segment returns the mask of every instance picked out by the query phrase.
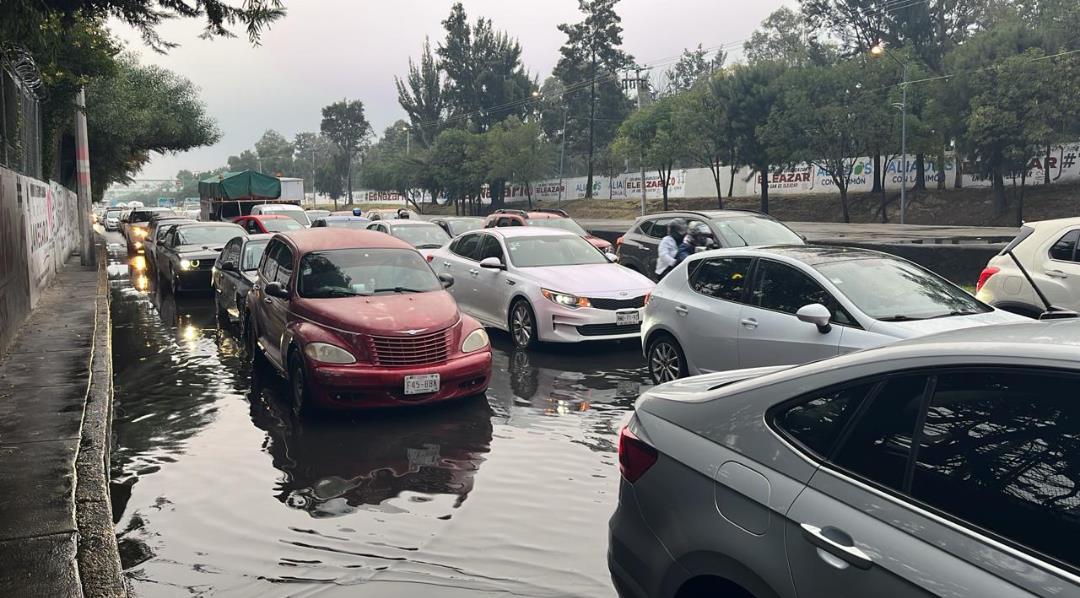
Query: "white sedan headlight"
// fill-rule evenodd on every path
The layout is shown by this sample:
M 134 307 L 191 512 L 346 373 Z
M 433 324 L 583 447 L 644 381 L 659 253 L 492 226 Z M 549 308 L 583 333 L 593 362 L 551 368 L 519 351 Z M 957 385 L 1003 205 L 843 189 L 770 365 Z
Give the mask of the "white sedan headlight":
M 591 307 L 591 302 L 586 298 L 547 289 L 541 289 L 542 295 L 546 298 L 557 304 L 572 308 Z
M 461 349 L 462 353 L 468 353 L 480 350 L 489 346 L 489 338 L 484 328 L 480 328 L 470 333 L 465 339 L 462 344 Z
M 332 344 L 317 342 L 306 344 L 304 352 L 307 357 L 315 361 L 331 364 L 351 364 L 356 362 L 355 356 L 347 350 Z

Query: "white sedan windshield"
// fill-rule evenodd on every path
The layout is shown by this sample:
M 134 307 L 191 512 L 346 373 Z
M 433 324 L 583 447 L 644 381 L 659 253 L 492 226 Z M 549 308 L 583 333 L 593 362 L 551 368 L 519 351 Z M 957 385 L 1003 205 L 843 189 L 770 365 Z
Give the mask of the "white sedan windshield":
M 522 237 L 506 239 L 510 260 L 514 266 L 521 268 L 534 267 L 561 266 L 608 263 L 608 259 L 589 243 L 580 237 L 559 235 L 548 237 Z

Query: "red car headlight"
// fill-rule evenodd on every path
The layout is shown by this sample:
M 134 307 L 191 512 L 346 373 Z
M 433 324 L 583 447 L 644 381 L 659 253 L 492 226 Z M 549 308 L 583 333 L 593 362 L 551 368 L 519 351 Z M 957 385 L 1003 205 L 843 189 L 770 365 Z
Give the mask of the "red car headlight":
M 328 343 L 314 342 L 307 344 L 304 348 L 304 352 L 307 357 L 317 362 L 342 365 L 356 363 L 356 358 L 352 353 L 345 349 Z
M 489 338 L 484 328 L 479 328 L 474 330 L 466 336 L 461 346 L 462 353 L 469 353 L 481 350 L 489 347 L 490 343 Z

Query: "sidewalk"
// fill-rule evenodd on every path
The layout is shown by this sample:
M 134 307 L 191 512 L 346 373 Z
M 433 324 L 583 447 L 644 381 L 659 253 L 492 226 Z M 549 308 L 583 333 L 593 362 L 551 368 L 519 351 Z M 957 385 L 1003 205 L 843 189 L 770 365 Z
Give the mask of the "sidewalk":
M 0 596 L 120 596 L 125 593 L 108 503 L 107 456 L 111 406 L 111 364 L 107 285 L 103 267 L 81 267 L 77 256 L 69 260 L 31 314 L 0 363 Z

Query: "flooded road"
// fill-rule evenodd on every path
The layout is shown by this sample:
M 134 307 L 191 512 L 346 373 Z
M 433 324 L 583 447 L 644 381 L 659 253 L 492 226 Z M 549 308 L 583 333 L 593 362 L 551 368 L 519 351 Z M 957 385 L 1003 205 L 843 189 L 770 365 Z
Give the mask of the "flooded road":
M 607 521 L 617 502 L 616 434 L 647 378 L 639 347 L 632 343 L 547 348 L 526 353 L 513 350 L 507 336 L 493 333 L 495 378 L 486 396 L 440 407 L 389 414 L 363 414 L 296 421 L 285 401 L 286 383 L 267 368 L 253 370 L 234 327 L 217 321 L 211 297 L 173 297 L 128 260 L 121 238 L 109 234 L 116 400 L 112 462 L 114 515 L 124 567 L 137 596 L 614 596 L 605 562 Z

